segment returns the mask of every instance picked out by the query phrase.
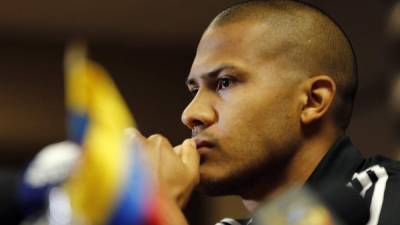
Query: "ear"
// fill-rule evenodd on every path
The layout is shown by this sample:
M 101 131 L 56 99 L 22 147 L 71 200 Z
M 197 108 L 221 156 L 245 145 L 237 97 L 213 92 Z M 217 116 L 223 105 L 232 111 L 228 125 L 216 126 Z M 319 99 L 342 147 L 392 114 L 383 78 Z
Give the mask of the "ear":
M 317 75 L 319 76 L 314 76 L 307 80 L 304 87 L 304 103 L 301 114 L 301 119 L 302 123 L 306 125 L 311 123 L 323 117 L 328 112 L 330 108 L 333 103 L 334 98 L 336 94 L 336 85 L 332 78 L 326 75 Z

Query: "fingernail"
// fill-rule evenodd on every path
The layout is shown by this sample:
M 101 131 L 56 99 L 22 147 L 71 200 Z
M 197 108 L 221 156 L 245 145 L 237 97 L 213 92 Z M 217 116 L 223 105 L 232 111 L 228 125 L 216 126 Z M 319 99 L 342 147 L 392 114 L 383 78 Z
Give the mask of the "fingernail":
M 195 139 L 190 138 L 185 140 L 188 141 L 192 147 L 196 148 L 196 144 L 194 140 Z

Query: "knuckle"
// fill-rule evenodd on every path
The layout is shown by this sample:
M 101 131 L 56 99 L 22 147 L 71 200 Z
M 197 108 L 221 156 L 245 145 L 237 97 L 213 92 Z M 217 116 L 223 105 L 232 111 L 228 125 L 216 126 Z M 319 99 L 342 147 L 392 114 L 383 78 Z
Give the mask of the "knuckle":
M 148 140 L 157 140 L 163 137 L 162 136 L 162 135 L 157 133 L 155 134 L 154 134 L 148 137 Z
M 158 134 L 154 134 L 150 136 L 149 135 L 148 141 L 154 144 L 161 145 L 165 145 L 169 143 L 168 139 L 163 136 L 164 135 Z

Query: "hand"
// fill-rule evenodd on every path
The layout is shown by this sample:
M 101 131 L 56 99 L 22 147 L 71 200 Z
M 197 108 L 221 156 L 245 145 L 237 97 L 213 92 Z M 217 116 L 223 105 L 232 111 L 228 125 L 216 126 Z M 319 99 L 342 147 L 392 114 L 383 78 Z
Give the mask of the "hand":
M 155 179 L 163 193 L 170 197 L 181 208 L 186 204 L 194 188 L 199 183 L 199 170 L 200 158 L 196 148 L 195 142 L 191 139 L 187 139 L 180 145 L 173 147 L 165 137 L 157 134 L 146 138 L 137 130 L 132 128 L 132 139 L 135 151 L 143 151 L 149 160 Z

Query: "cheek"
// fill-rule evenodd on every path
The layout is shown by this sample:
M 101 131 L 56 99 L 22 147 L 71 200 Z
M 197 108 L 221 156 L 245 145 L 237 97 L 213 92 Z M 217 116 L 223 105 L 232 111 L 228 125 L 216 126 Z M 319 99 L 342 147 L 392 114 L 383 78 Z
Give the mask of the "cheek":
M 287 107 L 287 100 L 282 98 L 279 94 L 265 92 L 263 93 L 255 93 L 254 90 L 252 94 L 237 96 L 231 96 L 230 101 L 222 101 L 221 106 L 217 109 L 219 116 L 218 127 L 223 132 L 236 132 L 240 134 L 245 134 L 249 135 L 255 131 L 259 132 L 263 130 L 268 130 L 282 122 L 287 116 L 288 111 Z
M 248 158 L 249 151 L 250 152 L 260 151 L 263 147 L 263 141 L 268 132 L 268 121 L 270 117 L 263 115 L 265 110 L 261 109 L 248 101 L 242 104 L 236 104 L 235 106 L 225 107 L 224 111 L 220 111 L 220 116 L 217 125 L 218 132 L 217 132 L 223 153 L 228 158 L 243 159 Z
M 243 157 L 244 154 L 261 154 L 264 152 L 275 151 L 274 149 L 284 145 L 295 133 L 297 125 L 296 114 L 292 96 L 286 96 L 277 92 L 279 94 L 274 94 L 270 93 L 243 99 L 237 98 L 238 101 L 226 103 L 219 111 L 219 117 L 218 126 L 219 134 L 224 136 L 221 139 L 224 149 L 230 149 L 229 155 L 236 157 Z M 263 98 L 258 96 L 269 96 Z

